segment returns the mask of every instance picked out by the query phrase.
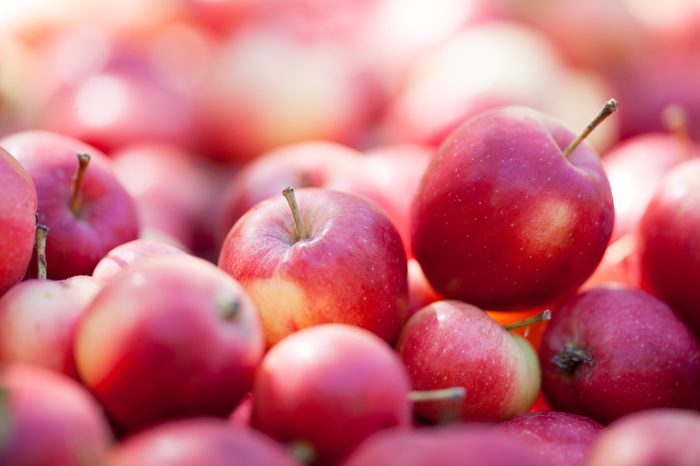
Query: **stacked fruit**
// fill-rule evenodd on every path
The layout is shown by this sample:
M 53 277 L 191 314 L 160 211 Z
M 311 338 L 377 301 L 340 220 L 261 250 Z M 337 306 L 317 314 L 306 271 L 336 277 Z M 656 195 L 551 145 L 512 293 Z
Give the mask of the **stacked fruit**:
M 498 1 L 305 0 L 38 1 L 0 9 L 0 286 L 0 464 L 5 465 L 531 465 L 700 465 L 700 145 L 700 54 L 700 9 L 693 1 L 675 0 L 673 9 L 632 1 Z

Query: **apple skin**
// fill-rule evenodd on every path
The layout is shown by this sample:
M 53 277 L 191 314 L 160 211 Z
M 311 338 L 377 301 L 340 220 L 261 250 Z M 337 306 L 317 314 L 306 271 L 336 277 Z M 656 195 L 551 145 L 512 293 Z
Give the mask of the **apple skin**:
M 654 409 L 627 415 L 611 424 L 603 431 L 593 446 L 588 466 L 647 466 L 666 465 L 689 466 L 700 464 L 700 445 L 697 441 L 700 436 L 700 415 L 696 411 L 673 409 Z
M 399 358 L 387 344 L 369 331 L 345 324 L 324 324 L 299 331 L 282 340 L 267 353 L 257 372 L 253 392 L 252 426 L 281 442 L 306 442 L 313 449 L 315 458 L 314 464 L 332 464 L 377 430 L 399 426 L 407 427 L 410 423 L 410 403 L 407 397 L 410 387 L 407 374 Z
M 0 183 L 3 193 L 0 203 L 0 297 L 9 289 L 24 278 L 31 259 L 34 246 L 37 208 L 38 203 L 36 190 L 30 176 L 11 154 L 0 147 Z
M 54 279 L 62 279 L 77 275 L 90 275 L 99 260 L 110 250 L 119 244 L 138 238 L 139 224 L 134 201 L 114 176 L 109 158 L 96 149 L 75 139 L 55 133 L 40 131 L 24 131 L 6 136 L 0 140 L 0 144 L 12 154 L 28 172 L 37 188 L 38 204 L 38 221 L 49 228 L 46 249 L 47 260 L 49 264 L 48 277 Z M 81 191 L 81 201 L 78 216 L 70 210 L 71 183 L 78 167 L 77 153 L 88 153 L 92 158 L 84 175 Z
M 108 466 L 189 466 L 196 465 L 219 466 L 295 466 L 299 465 L 279 444 L 252 429 L 235 427 L 223 420 L 215 418 L 195 418 L 183 420 L 166 422 L 140 432 L 128 438 L 119 444 L 110 452 Z
M 144 259 L 115 276 L 96 297 L 88 308 L 78 328 L 76 342 L 76 362 L 80 376 L 121 429 L 127 432 L 169 418 L 200 415 L 227 416 L 250 389 L 255 369 L 262 356 L 264 344 L 260 323 L 252 303 L 237 282 L 210 263 L 188 255 Z
M 181 249 L 168 243 L 162 241 L 140 238 L 122 244 L 109 251 L 97 264 L 92 274 L 95 279 L 105 282 L 109 281 L 122 270 L 132 264 L 145 258 L 157 256 L 174 256 L 188 254 Z
M 445 140 L 428 167 L 413 200 L 412 215 L 412 244 L 414 253 L 430 283 L 444 297 L 469 302 L 485 309 L 504 310 L 544 305 L 575 291 L 593 271 L 603 255 L 612 231 L 614 214 L 610 187 L 598 157 L 591 147 L 583 142 L 566 159 L 561 152 L 574 137 L 573 133 L 546 115 L 521 107 L 506 107 L 484 113 L 466 122 Z
M 649 204 L 640 223 L 638 233 L 638 252 L 641 286 L 668 303 L 684 318 L 695 334 L 700 338 L 700 291 L 697 286 L 700 281 L 700 159 L 692 159 L 677 166 L 665 177 Z
M 407 321 L 400 334 L 396 349 L 408 369 L 413 390 L 432 390 L 453 387 L 465 387 L 466 395 L 463 401 L 420 402 L 414 406 L 414 412 L 420 417 L 432 422 L 441 422 L 455 418 L 464 421 L 496 421 L 506 419 L 527 411 L 535 401 L 540 388 L 540 371 L 536 353 L 529 343 L 518 335 L 511 334 L 482 310 L 469 304 L 456 301 L 438 301 L 420 310 Z
M 2 421 L 3 435 L 0 445 L 0 465 L 56 465 L 89 466 L 105 464 L 112 436 L 108 423 L 101 408 L 85 388 L 74 380 L 61 374 L 40 367 L 22 364 L 7 364 L 0 369 L 0 390 L 4 393 L 0 403 L 3 413 Z
M 534 447 L 542 457 L 542 462 L 546 464 L 557 464 L 571 466 L 585 466 L 592 447 L 604 427 L 595 420 L 576 414 L 559 411 L 542 411 L 525 413 L 498 424 L 493 428 L 498 431 L 513 434 Z
M 549 466 L 551 463 L 544 463 L 530 446 L 515 436 L 504 432 L 496 432 L 488 427 L 475 424 L 463 424 L 455 426 L 409 429 L 392 429 L 378 432 L 365 441 L 342 462 L 340 466 L 416 466 L 433 465 L 450 466 L 487 465 L 510 466 Z
M 638 289 L 612 286 L 602 286 L 580 293 L 555 310 L 543 337 L 539 353 L 543 377 L 543 390 L 553 409 L 577 413 L 607 424 L 624 415 L 641 410 L 667 407 L 700 409 L 700 348 L 696 339 L 682 320 L 668 305 L 649 294 Z M 583 353 L 567 362 L 566 348 Z M 557 357 L 560 364 L 554 364 Z
M 407 263 L 403 245 L 396 229 L 383 212 L 368 200 L 352 194 L 318 188 L 296 189 L 296 197 L 309 239 L 299 240 L 290 208 L 282 194 L 261 202 L 240 219 L 231 229 L 221 249 L 219 267 L 241 283 L 255 304 L 261 316 L 268 344 L 272 345 L 294 331 L 317 324 L 334 322 L 352 324 L 372 331 L 388 342 L 393 342 L 406 318 L 408 303 Z
M 81 317 L 92 300 L 102 287 L 101 282 L 89 276 L 75 276 L 61 281 L 32 279 L 19 283 L 0 298 L 0 359 L 3 363 L 18 362 L 39 365 L 78 379 L 75 363 L 74 350 L 75 332 Z

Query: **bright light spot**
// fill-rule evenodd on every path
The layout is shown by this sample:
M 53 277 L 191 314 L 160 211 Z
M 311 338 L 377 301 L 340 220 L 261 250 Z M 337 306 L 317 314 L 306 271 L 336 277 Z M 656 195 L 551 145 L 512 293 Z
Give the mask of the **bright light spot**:
M 77 111 L 78 116 L 86 125 L 96 127 L 104 126 L 108 125 L 119 118 L 126 108 L 126 104 L 129 97 L 129 92 L 125 85 L 115 77 L 103 75 L 89 79 L 79 90 L 76 101 Z

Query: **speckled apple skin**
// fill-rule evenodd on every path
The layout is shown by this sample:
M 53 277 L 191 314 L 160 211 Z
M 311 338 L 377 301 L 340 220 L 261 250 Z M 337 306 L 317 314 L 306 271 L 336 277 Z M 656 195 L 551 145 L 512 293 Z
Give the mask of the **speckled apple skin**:
M 432 286 L 445 298 L 466 301 L 485 309 L 504 310 L 544 305 L 572 292 L 593 272 L 603 255 L 612 231 L 614 214 L 610 187 L 597 154 L 584 140 L 567 159 L 561 153 L 575 135 L 549 116 L 521 107 L 506 107 L 481 114 L 454 131 L 443 143 L 428 167 L 413 200 L 412 211 L 412 243 L 414 253 Z
M 543 391 L 554 409 L 582 414 L 605 424 L 627 414 L 646 409 L 669 407 L 700 409 L 700 348 L 696 339 L 678 315 L 666 304 L 641 290 L 611 286 L 594 288 L 576 296 L 555 311 L 542 340 L 539 353 L 543 376 Z M 595 364 L 580 364 L 571 372 L 561 371 L 552 360 L 567 345 L 584 349 Z

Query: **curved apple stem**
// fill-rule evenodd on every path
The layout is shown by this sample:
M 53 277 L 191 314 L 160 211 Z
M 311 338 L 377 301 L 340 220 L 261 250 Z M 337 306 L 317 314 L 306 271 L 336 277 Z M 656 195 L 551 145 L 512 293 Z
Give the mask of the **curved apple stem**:
M 43 224 L 37 223 L 35 231 L 35 243 L 37 258 L 37 278 L 41 280 L 46 280 L 47 276 L 46 244 L 47 235 L 48 235 L 49 228 Z
M 684 159 L 690 158 L 691 150 L 691 139 L 688 130 L 688 117 L 687 113 L 683 107 L 677 104 L 671 104 L 664 108 L 662 115 L 662 120 L 665 127 L 673 136 L 678 142 L 682 149 Z
M 563 151 L 563 156 L 567 159 L 576 148 L 593 130 L 609 116 L 617 110 L 618 106 L 618 102 L 614 99 L 611 99 L 606 102 L 600 112 L 596 116 L 586 127 Z
M 298 240 L 308 239 L 308 235 L 305 229 L 303 222 L 301 218 L 299 207 L 292 187 L 287 187 L 281 192 L 287 201 L 292 212 L 296 227 Z
M 70 209 L 76 217 L 79 213 L 80 203 L 80 191 L 84 175 L 90 161 L 90 155 L 86 153 L 77 153 L 78 163 L 78 168 L 72 180 L 71 189 Z
M 532 325 L 539 322 L 551 320 L 551 310 L 546 310 L 536 315 L 520 321 L 509 324 L 505 324 L 502 326 L 504 329 L 509 331 L 528 326 Z
M 410 391 L 407 396 L 410 402 L 448 401 L 462 401 L 466 396 L 466 389 L 463 387 L 451 387 L 449 388 L 432 390 L 418 391 Z

